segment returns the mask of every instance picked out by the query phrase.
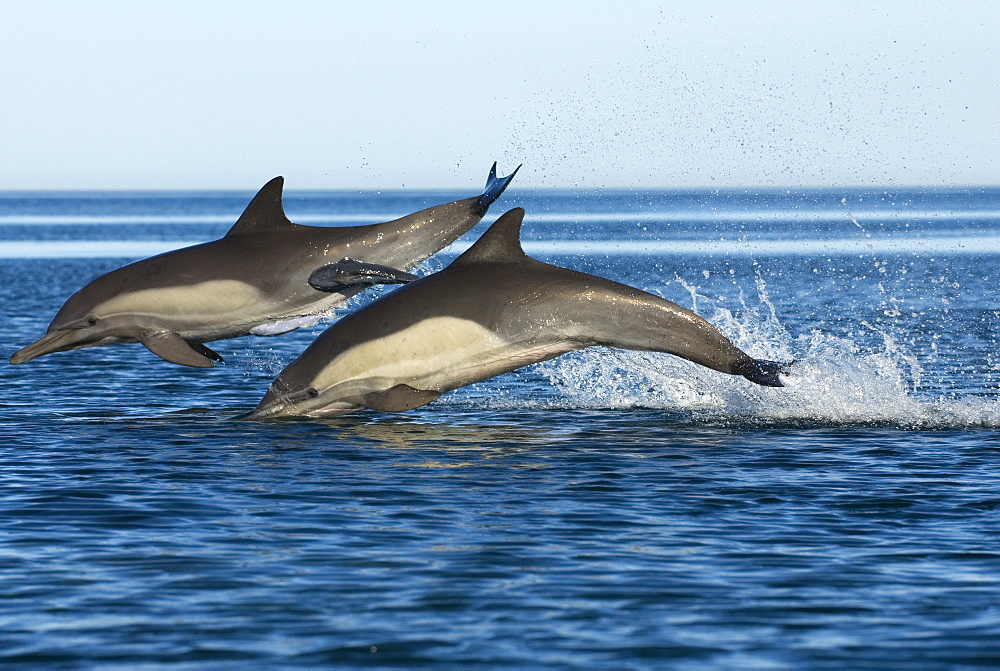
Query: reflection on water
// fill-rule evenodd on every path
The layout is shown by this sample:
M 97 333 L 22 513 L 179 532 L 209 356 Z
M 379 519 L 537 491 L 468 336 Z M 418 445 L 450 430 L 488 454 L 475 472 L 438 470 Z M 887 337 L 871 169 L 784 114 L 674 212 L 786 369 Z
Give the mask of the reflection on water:
M 507 455 L 547 443 L 551 432 L 544 427 L 470 423 L 444 424 L 425 417 L 422 421 L 380 417 L 373 420 L 353 425 L 345 432 L 379 446 L 397 449 L 422 449 L 473 450 L 489 453 L 501 452 Z

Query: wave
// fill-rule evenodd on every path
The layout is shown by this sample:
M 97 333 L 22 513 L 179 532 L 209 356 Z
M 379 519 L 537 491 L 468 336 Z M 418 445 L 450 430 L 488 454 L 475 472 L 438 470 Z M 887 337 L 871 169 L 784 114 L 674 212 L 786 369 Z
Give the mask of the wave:
M 205 241 L 124 241 L 120 240 L 102 241 L 87 240 L 31 241 L 5 241 L 0 246 L 0 258 L 11 259 L 52 258 L 122 258 L 135 259 L 147 257 L 200 243 Z
M 710 210 L 702 211 L 686 209 L 675 211 L 630 212 L 629 211 L 587 212 L 531 212 L 530 221 L 534 223 L 566 224 L 614 222 L 621 223 L 661 223 L 716 222 L 721 224 L 802 222 L 809 223 L 846 221 L 860 223 L 927 221 L 954 222 L 1000 221 L 1000 210 L 993 209 L 952 211 L 946 210 L 845 211 L 817 210 Z M 227 214 L 163 215 L 26 215 L 18 214 L 0 215 L 0 225 L 151 225 L 200 224 L 209 225 L 232 224 L 239 217 L 239 211 Z M 298 223 L 317 225 L 361 225 L 391 221 L 410 213 L 389 211 L 381 213 L 289 213 L 289 218 Z
M 753 255 L 757 256 L 798 255 L 909 254 L 1000 254 L 1000 236 L 956 235 L 951 236 L 878 237 L 771 240 L 749 239 L 725 240 L 546 240 L 524 241 L 523 246 L 527 253 L 541 256 L 572 255 L 639 256 L 662 255 Z M 193 245 L 205 241 L 163 240 L 109 240 L 5 241 L 0 246 L 0 258 L 142 258 Z M 460 253 L 471 246 L 471 242 L 460 241 L 445 249 L 446 253 Z

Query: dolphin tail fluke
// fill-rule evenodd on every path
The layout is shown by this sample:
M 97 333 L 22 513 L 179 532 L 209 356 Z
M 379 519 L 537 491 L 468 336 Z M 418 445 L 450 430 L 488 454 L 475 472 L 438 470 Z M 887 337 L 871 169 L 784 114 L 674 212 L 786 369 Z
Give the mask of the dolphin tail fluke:
M 521 167 L 521 164 L 509 175 L 505 177 L 498 177 L 496 172 L 498 163 L 494 162 L 489 175 L 484 192 L 476 203 L 475 210 L 477 214 L 485 214 L 492 203 L 496 201 L 500 196 Z
M 749 358 L 746 361 L 736 366 L 735 373 L 741 375 L 752 382 L 763 386 L 778 387 L 784 387 L 784 383 L 780 380 L 779 375 L 788 375 L 792 363 L 785 363 Z
M 383 265 L 359 262 L 346 257 L 339 262 L 323 266 L 315 270 L 308 279 L 308 283 L 317 290 L 332 293 L 348 287 L 364 287 L 380 284 L 401 284 L 420 279 L 416 275 Z
M 214 367 L 216 361 L 223 361 L 222 356 L 200 343 L 189 343 L 176 333 L 156 333 L 142 336 L 139 340 L 147 349 L 166 361 L 180 365 L 202 368 Z

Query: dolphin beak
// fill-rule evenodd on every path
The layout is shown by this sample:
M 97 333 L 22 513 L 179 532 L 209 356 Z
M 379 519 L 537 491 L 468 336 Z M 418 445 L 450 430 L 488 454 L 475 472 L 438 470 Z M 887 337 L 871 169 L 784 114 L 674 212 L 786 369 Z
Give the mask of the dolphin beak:
M 66 349 L 68 344 L 65 341 L 70 334 L 76 333 L 76 331 L 70 330 L 59 330 L 48 333 L 38 340 L 15 353 L 9 359 L 10 363 L 15 365 L 27 362 L 38 357 L 54 352 Z
M 267 402 L 263 401 L 246 417 L 249 419 L 259 420 L 266 419 L 271 419 L 286 416 L 284 412 L 287 406 L 280 402 Z
M 280 415 L 286 404 L 282 401 L 279 394 L 275 393 L 273 387 L 271 387 L 253 411 L 248 416 L 249 419 L 261 419 L 272 418 Z

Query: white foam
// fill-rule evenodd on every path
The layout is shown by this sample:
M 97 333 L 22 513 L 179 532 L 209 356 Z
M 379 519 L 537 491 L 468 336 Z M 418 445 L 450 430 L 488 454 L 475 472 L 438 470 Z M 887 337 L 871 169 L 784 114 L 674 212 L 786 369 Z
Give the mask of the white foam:
M 759 387 L 740 377 L 724 375 L 667 354 L 594 348 L 549 361 L 537 367 L 562 394 L 564 407 L 591 408 L 655 408 L 683 412 L 698 420 L 834 425 L 885 425 L 909 428 L 1000 428 L 1000 398 L 993 396 L 944 397 L 919 391 L 922 373 L 918 358 L 887 334 L 881 334 L 881 345 L 866 349 L 850 339 L 818 331 L 793 337 L 778 322 L 763 286 L 759 284 L 760 301 L 755 307 L 742 306 L 738 314 L 716 305 L 710 319 L 739 346 L 756 358 L 794 362 L 783 388 Z

